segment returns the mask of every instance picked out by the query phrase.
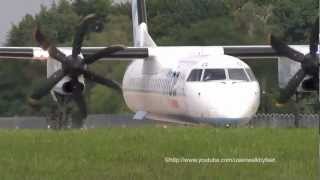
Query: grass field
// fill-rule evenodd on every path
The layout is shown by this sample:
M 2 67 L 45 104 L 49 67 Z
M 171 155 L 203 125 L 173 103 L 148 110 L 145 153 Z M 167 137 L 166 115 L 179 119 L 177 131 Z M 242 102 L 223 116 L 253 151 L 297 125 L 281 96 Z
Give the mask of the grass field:
M 56 132 L 52 131 L 10 130 L 0 130 L 0 179 L 7 180 L 15 179 L 56 180 L 71 180 L 134 179 L 146 179 L 151 180 L 156 179 L 173 180 L 192 179 L 237 180 L 306 180 L 317 179 L 318 158 L 317 153 L 318 140 L 317 131 L 312 129 L 218 129 L 202 127 L 198 128 L 185 128 L 173 127 L 165 128 L 146 127 L 142 128 L 116 128 L 79 131 L 66 131 Z M 274 158 L 276 162 L 270 163 L 169 163 L 165 162 L 165 157 L 181 158 Z

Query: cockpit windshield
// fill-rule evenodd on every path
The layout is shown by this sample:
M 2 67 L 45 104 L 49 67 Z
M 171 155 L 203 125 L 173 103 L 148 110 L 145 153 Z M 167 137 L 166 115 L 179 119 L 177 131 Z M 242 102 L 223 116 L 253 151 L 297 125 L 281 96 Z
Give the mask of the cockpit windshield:
M 203 80 L 204 81 L 222 80 L 226 80 L 226 76 L 225 71 L 224 69 L 206 69 L 204 73 Z
M 188 77 L 187 81 L 192 82 L 199 81 L 201 80 L 202 72 L 204 70 L 200 69 L 193 69 L 195 70 L 191 70 L 193 71 L 191 72 L 189 77 Z
M 222 81 L 226 80 L 237 81 L 245 81 L 247 82 L 252 81 L 256 81 L 256 79 L 251 69 L 249 68 L 244 69 L 242 68 L 221 69 L 215 68 L 217 69 L 196 69 L 192 70 L 187 80 L 187 81 L 192 82 L 197 82 L 204 81 L 202 82 L 213 81 Z
M 253 72 L 250 68 L 247 68 L 245 69 L 250 78 L 251 81 L 256 81 L 256 78 Z
M 244 70 L 245 69 L 228 69 L 229 79 L 232 80 L 247 81 L 249 81 L 249 79 Z

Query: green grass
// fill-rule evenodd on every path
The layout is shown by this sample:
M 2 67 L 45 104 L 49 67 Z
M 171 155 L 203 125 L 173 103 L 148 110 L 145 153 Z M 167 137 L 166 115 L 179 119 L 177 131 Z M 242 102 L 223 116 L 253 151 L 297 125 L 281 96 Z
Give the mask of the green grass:
M 317 131 L 313 129 L 218 129 L 202 127 L 190 128 L 171 127 L 167 128 L 143 127 L 145 128 L 116 128 L 81 131 L 64 131 L 58 132 L 50 131 L 14 130 L 0 131 L 0 177 L 4 180 L 18 179 L 47 180 L 45 179 L 59 180 L 63 179 L 70 180 L 131 179 L 144 180 L 159 179 L 180 179 L 249 180 L 275 180 L 308 180 L 317 178 L 318 159 L 317 152 L 318 140 Z M 275 158 L 277 162 L 264 164 L 252 163 L 207 163 L 202 164 L 192 163 L 168 163 L 164 162 L 164 157 L 189 158 Z

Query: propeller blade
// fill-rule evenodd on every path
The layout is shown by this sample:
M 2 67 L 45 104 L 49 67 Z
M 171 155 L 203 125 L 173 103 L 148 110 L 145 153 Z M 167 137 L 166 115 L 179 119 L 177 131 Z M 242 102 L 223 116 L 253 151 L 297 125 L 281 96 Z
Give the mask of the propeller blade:
M 90 24 L 97 18 L 95 14 L 91 14 L 87 16 L 86 16 L 81 22 L 78 28 L 74 37 L 73 44 L 72 56 L 75 57 L 76 57 L 80 54 L 82 45 L 84 38 L 85 34 L 89 31 Z
M 68 60 L 65 54 L 60 51 L 59 49 L 54 46 L 50 46 L 48 51 L 50 56 L 51 57 L 64 64 L 64 62 L 65 64 Z
M 276 37 L 272 35 L 270 37 L 270 43 L 273 49 L 282 56 L 285 56 L 297 62 L 303 62 L 304 58 L 304 54 L 301 53 L 291 48 L 286 44 Z
M 84 59 L 84 63 L 87 64 L 91 64 L 102 58 L 107 57 L 109 55 L 114 53 L 125 49 L 125 47 L 120 45 L 116 46 L 111 46 L 101 50 L 94 54 L 89 56 L 88 57 Z
M 58 70 L 58 71 L 51 75 L 44 83 L 39 86 L 39 88 L 34 91 L 30 97 L 31 99 L 36 100 L 40 100 L 43 96 L 47 95 L 56 84 L 65 76 L 65 72 L 62 70 Z
M 74 83 L 73 91 L 72 95 L 73 99 L 77 105 L 79 110 L 79 114 L 77 114 L 77 117 L 76 117 L 78 121 L 81 121 L 87 117 L 87 108 L 86 103 L 84 97 L 82 93 L 82 87 L 80 83 L 76 80 L 75 79 L 76 83 Z
M 310 54 L 314 55 L 318 52 L 319 38 L 319 17 L 318 17 L 315 22 L 311 32 L 310 41 Z
M 290 80 L 285 88 L 280 91 L 280 96 L 278 100 L 279 105 L 280 104 L 284 104 L 285 103 L 293 96 L 301 82 L 304 78 L 306 75 L 306 74 L 303 69 L 300 69 Z
M 36 27 L 33 33 L 34 40 L 36 41 L 43 50 L 48 50 L 49 46 L 50 48 L 50 43 L 43 33 L 41 31 L 39 28 L 40 27 Z
M 86 79 L 100 84 L 106 86 L 115 90 L 121 93 L 122 91 L 121 85 L 117 82 L 100 76 L 101 75 L 98 75 L 90 71 L 84 71 L 83 74 Z

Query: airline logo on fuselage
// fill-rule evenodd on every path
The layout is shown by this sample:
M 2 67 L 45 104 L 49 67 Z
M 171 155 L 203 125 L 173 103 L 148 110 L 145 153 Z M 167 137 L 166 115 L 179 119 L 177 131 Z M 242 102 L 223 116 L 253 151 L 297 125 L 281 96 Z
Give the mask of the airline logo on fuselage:
M 169 99 L 169 106 L 173 108 L 178 109 L 179 108 L 179 104 L 177 100 L 173 99 Z

